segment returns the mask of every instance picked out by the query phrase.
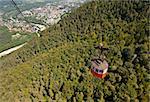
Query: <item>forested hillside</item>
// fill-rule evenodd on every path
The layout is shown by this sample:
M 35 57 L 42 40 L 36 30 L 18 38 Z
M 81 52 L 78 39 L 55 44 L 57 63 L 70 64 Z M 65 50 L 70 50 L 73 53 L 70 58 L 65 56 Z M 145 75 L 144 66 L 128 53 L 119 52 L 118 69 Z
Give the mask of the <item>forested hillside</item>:
M 149 53 L 150 49 L 149 24 L 149 17 L 150 13 L 149 2 L 136 1 L 138 2 L 116 1 L 107 2 L 101 1 L 92 1 L 81 6 L 80 8 L 73 10 L 71 14 L 66 14 L 62 16 L 62 20 L 48 29 L 42 32 L 41 38 L 35 38 L 24 47 L 9 55 L 0 59 L 0 101 L 5 102 L 67 102 L 80 102 L 84 101 L 91 102 L 136 102 L 149 102 L 150 82 L 150 66 L 150 57 Z M 92 76 L 90 69 L 91 67 L 91 59 L 99 54 L 98 52 L 94 47 L 102 43 L 110 50 L 104 52 L 108 62 L 111 67 L 108 71 L 108 75 L 103 79 L 98 79 Z

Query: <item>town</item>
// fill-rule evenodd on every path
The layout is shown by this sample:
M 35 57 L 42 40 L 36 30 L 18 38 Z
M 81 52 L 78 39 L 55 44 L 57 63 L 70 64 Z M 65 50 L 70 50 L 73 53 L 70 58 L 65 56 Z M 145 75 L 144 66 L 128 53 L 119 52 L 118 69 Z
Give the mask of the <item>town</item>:
M 49 25 L 52 25 L 58 22 L 61 18 L 61 16 L 65 14 L 65 13 L 69 13 L 73 7 L 74 8 L 78 7 L 83 3 L 87 1 L 88 0 L 81 0 L 77 2 L 76 0 L 64 0 L 66 1 L 61 1 L 52 3 L 48 3 L 44 6 L 36 8 L 33 8 L 28 10 L 22 11 L 22 14 L 18 14 L 17 17 L 15 17 L 9 16 L 9 19 L 7 21 L 3 21 L 3 18 L 1 16 L 2 14 L 0 13 L 0 26 L 4 25 L 5 26 L 11 31 L 26 32 L 37 32 L 45 30 Z

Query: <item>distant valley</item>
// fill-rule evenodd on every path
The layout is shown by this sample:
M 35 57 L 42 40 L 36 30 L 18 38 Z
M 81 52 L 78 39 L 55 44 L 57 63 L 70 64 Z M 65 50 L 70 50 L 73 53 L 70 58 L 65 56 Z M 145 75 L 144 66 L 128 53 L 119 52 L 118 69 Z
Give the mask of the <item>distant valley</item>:
M 71 9 L 79 7 L 80 5 L 89 0 L 79 0 L 81 1 L 73 0 L 29 0 L 14 0 L 21 12 L 21 15 L 20 13 L 16 8 L 14 4 L 9 0 L 0 0 L 0 40 L 0 52 L 4 51 L 8 49 L 19 45 L 29 41 L 41 34 L 38 34 L 50 26 L 57 23 L 61 18 L 64 15 L 70 12 L 72 10 Z M 14 35 L 19 35 L 19 37 L 13 38 L 16 36 Z

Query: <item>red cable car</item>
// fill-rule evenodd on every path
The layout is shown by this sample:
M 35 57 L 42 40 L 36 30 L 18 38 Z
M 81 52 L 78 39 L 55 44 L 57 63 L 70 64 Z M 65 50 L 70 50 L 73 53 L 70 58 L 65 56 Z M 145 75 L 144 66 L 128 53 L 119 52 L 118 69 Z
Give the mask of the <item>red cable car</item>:
M 99 59 L 93 59 L 92 61 L 92 65 L 91 72 L 93 75 L 94 76 L 98 78 L 103 78 L 107 75 L 108 65 L 107 61 Z

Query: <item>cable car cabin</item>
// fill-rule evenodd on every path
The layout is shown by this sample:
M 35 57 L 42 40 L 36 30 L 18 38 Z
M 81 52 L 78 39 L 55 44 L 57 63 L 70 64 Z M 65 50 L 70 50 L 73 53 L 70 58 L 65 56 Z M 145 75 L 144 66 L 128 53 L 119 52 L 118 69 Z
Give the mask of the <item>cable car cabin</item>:
M 92 62 L 92 67 L 91 71 L 93 75 L 94 76 L 98 78 L 103 78 L 107 75 L 108 65 L 107 61 L 99 59 L 93 59 Z

